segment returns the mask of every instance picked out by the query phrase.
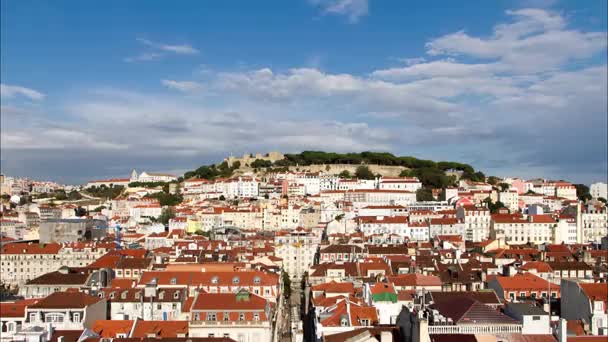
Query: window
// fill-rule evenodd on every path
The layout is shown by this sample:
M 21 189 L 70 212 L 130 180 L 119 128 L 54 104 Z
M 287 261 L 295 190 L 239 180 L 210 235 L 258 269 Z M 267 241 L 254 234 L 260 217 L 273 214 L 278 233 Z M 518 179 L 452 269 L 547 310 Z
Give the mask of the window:
M 223 316 L 223 320 L 225 321 L 229 321 L 230 319 L 229 314 L 228 312 L 224 312 Z
M 239 321 L 244 321 L 245 319 L 245 314 L 243 313 L 239 313 Z
M 74 313 L 73 316 L 73 321 L 76 322 L 80 322 L 81 318 L 80 317 L 80 313 Z
M 259 321 L 260 319 L 259 313 L 254 313 L 253 317 L 254 321 Z
M 37 314 L 35 313 L 30 313 L 29 317 L 29 321 L 31 322 L 35 322 L 36 320 Z
M 524 292 L 520 292 L 519 295 L 520 298 L 525 298 L 526 297 L 526 293 Z
M 170 282 L 173 286 L 174 285 L 177 283 L 177 279 L 175 278 L 171 278 Z
M 207 321 L 216 321 L 217 319 L 216 313 L 207 313 Z
M 540 316 L 534 316 L 532 317 L 533 321 L 537 321 L 540 320 Z
M 232 283 L 235 284 L 239 284 L 240 280 L 238 276 L 236 276 L 232 279 Z
M 212 276 L 211 283 L 214 284 L 218 284 L 219 280 L 220 279 L 216 276 L 214 276 L 213 278 Z
M 255 276 L 257 277 L 254 277 L 254 284 L 260 284 L 261 282 L 261 278 L 259 276 Z
M 62 323 L 64 320 L 64 316 L 63 314 L 55 313 L 50 313 L 45 315 L 45 322 L 48 323 Z

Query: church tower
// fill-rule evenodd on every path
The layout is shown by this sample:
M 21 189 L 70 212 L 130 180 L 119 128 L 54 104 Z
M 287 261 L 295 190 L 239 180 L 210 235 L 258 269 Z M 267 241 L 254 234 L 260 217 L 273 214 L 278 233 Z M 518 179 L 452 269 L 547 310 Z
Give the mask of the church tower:
M 136 170 L 134 169 L 133 169 L 131 174 L 130 181 L 131 182 L 137 182 L 138 180 L 138 174 Z

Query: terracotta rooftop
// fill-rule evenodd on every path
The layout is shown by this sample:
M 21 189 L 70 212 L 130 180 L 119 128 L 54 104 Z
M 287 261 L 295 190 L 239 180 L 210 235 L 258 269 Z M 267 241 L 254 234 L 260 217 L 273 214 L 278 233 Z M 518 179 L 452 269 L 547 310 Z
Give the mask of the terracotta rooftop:
M 31 305 L 27 307 L 31 309 L 59 309 L 84 308 L 100 301 L 103 299 L 80 292 L 72 291 L 67 291 L 65 292 L 55 292 Z

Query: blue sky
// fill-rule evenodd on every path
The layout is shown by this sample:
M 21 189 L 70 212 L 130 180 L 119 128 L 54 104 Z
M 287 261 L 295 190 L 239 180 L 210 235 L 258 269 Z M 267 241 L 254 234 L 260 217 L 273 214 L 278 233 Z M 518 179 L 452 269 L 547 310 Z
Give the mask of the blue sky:
M 89 179 L 127 175 L 132 168 L 179 173 L 205 163 L 217 161 L 226 154 L 275 150 L 290 152 L 312 149 L 343 151 L 380 150 L 403 155 L 468 162 L 487 173 L 505 176 L 564 178 L 579 182 L 605 181 L 607 172 L 606 51 L 606 1 L 426 1 L 422 2 L 346 0 L 179 2 L 151 1 L 143 2 L 13 1 L 1 1 L 2 173 L 80 183 Z

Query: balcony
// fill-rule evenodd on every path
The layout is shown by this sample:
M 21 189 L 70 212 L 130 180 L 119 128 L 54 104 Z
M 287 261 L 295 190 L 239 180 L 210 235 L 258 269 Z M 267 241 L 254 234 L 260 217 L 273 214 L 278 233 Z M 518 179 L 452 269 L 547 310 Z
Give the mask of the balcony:
M 447 325 L 429 326 L 428 328 L 429 334 L 490 334 L 513 333 L 521 333 L 522 329 L 522 325 L 511 324 L 506 325 Z

